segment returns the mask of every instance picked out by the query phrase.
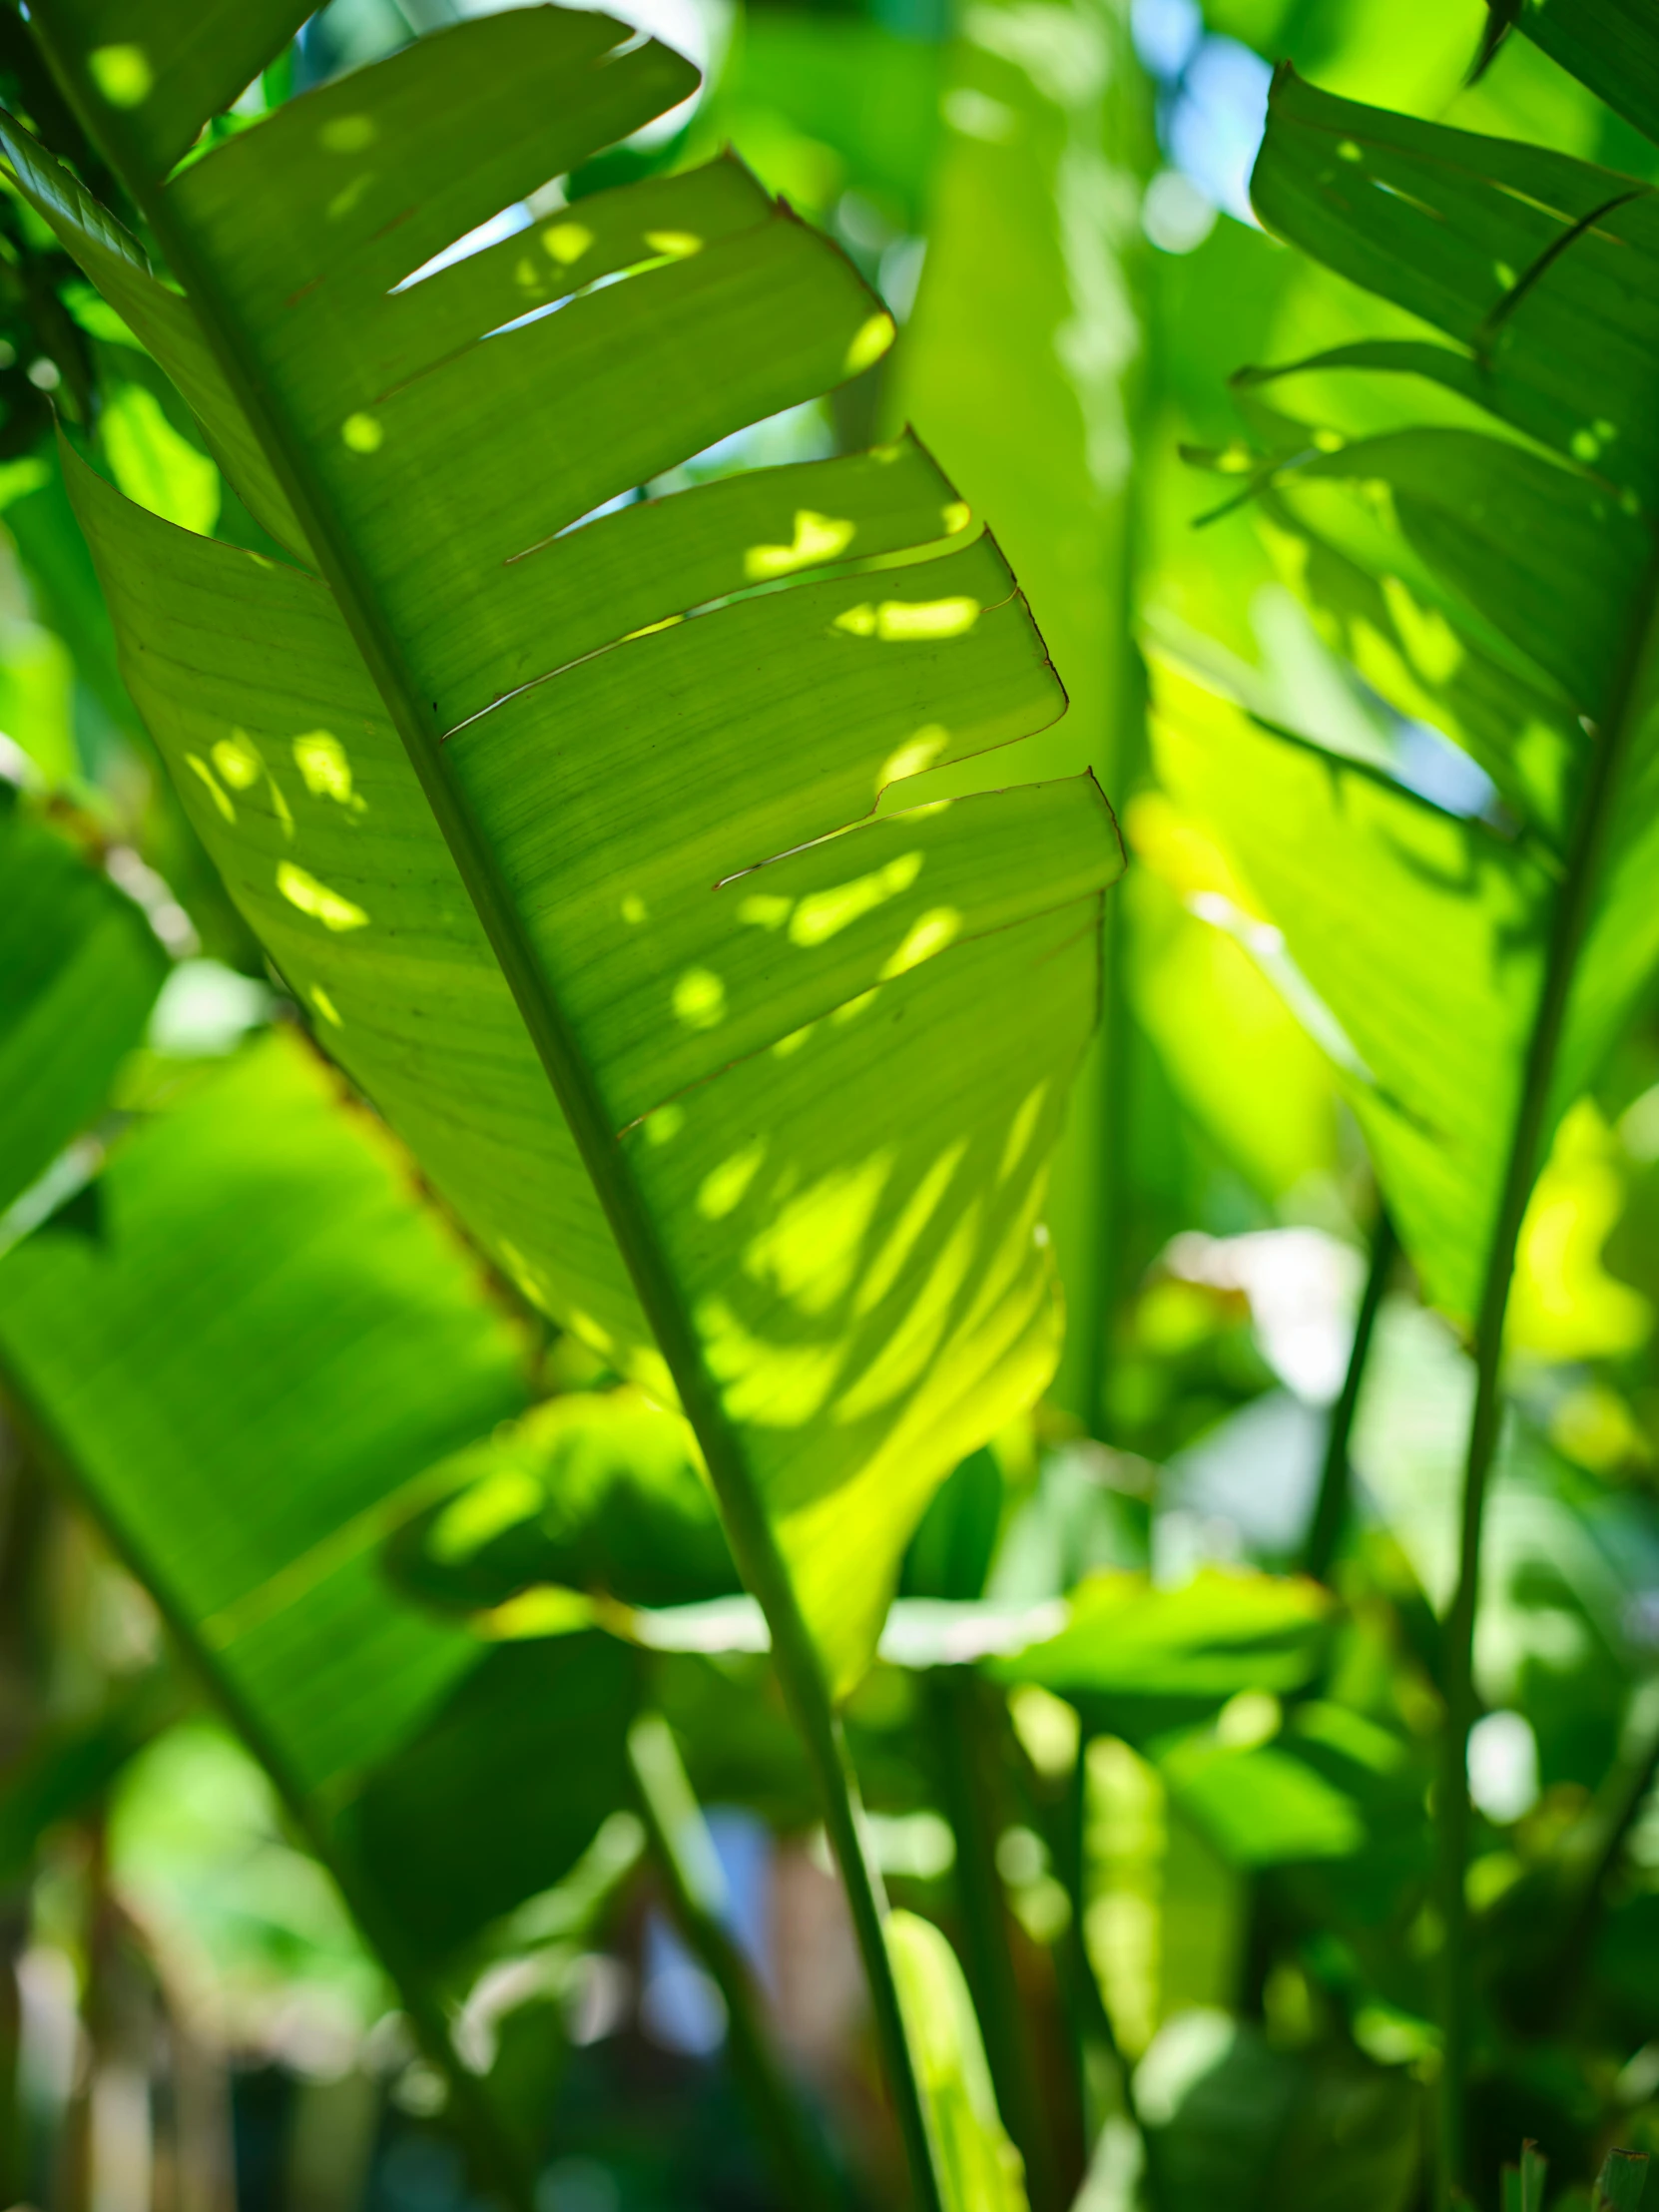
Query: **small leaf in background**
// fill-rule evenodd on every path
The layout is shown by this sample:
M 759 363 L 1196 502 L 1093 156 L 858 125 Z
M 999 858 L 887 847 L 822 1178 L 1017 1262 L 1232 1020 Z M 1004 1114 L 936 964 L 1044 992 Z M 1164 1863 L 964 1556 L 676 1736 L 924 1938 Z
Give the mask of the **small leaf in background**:
M 962 1971 L 946 1938 L 933 1925 L 910 1913 L 894 1912 L 886 1922 L 886 1940 L 893 1960 L 905 2025 L 920 2079 L 945 2212 L 1027 2212 L 1021 2162 L 999 2118 L 977 2022 Z
M 184 529 L 206 536 L 212 533 L 220 513 L 221 477 L 214 460 L 174 429 L 155 394 L 137 381 L 122 384 L 105 406 L 99 427 L 117 484 L 136 504 Z

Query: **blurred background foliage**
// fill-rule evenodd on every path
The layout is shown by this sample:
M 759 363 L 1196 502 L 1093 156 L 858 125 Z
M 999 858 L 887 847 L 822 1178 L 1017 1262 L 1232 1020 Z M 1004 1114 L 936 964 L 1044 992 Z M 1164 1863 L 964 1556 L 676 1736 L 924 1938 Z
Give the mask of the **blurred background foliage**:
M 909 420 L 1000 537 L 1071 694 L 1063 726 L 971 771 L 981 786 L 1095 768 L 1134 859 L 1111 908 L 1106 1012 L 1052 1208 L 1073 1326 L 1051 1397 L 952 1476 L 913 1541 L 881 1658 L 850 1704 L 851 1738 L 894 1901 L 945 1931 L 964 1966 L 1034 2208 L 1404 2212 L 1422 2200 L 1425 2090 L 1436 2066 L 1427 1801 L 1470 1362 L 1399 1261 L 1381 1267 L 1341 1542 L 1310 1554 L 1322 1464 L 1370 1267 L 1378 1203 L 1365 1154 L 1282 946 L 1208 830 L 1150 778 L 1141 652 L 1176 650 L 1257 707 L 1466 814 L 1490 794 L 1469 758 L 1364 685 L 1297 593 L 1299 547 L 1266 504 L 1230 508 L 1182 449 L 1228 454 L 1243 433 L 1230 375 L 1411 322 L 1267 238 L 1245 197 L 1275 60 L 1343 94 L 1659 177 L 1651 147 L 1520 39 L 1470 88 L 1482 0 L 641 0 L 621 11 L 704 67 L 698 100 L 570 180 L 570 196 L 735 146 L 766 184 L 838 241 L 902 323 L 895 353 L 849 385 L 690 462 L 671 482 L 854 447 Z M 489 1649 L 417 1742 L 344 1805 L 283 1789 L 222 1716 L 219 1645 L 164 1617 L 17 1415 L 0 1434 L 0 2201 L 68 2212 L 440 2212 L 491 2201 L 467 2170 L 466 2077 L 498 2088 L 532 2149 L 539 2212 L 783 2203 L 720 1975 L 724 1936 L 776 2041 L 825 2201 L 895 2202 L 900 2166 L 873 2074 L 856 1964 L 808 1782 L 717 1524 L 678 1428 L 534 1316 L 439 1224 L 456 1300 L 495 1362 L 467 1415 L 407 1446 L 431 1479 L 371 1559 L 379 1603 L 424 1652 Z M 1537 2137 L 1562 2189 L 1583 2190 L 1613 2142 L 1659 2149 L 1659 1032 L 1647 1021 L 1562 1125 L 1524 1227 L 1510 1326 L 1513 1391 L 1486 1546 L 1470 1771 L 1477 1839 L 1468 1881 L 1481 2023 L 1471 2105 L 1481 2174 Z M 116 673 L 112 637 L 50 438 L 56 418 L 134 500 L 191 529 L 262 543 L 169 384 L 13 191 L 0 192 L 0 816 L 9 882 L 44 880 L 88 962 L 73 1058 L 84 1133 L 67 1154 L 28 1145 L 29 904 L 0 917 L 0 1116 L 19 1172 L 0 1196 L 0 1321 L 62 1294 L 118 1168 L 177 1115 L 231 1131 L 304 1110 L 346 1122 L 161 774 Z M 330 0 L 216 133 L 452 17 L 458 0 Z M 354 1860 L 427 1931 L 456 2079 L 438 2069 L 330 1853 L 354 1819 Z M 678 1882 L 627 1727 L 646 1708 L 664 1717 L 717 1867 L 704 1906 Z M 3 12 L 0 85 L 94 184 L 113 191 Z M 468 1752 L 517 1715 L 518 1798 L 476 1796 Z M 1332 385 L 1328 409 L 1357 429 L 1386 427 L 1388 400 Z M 272 1464 L 304 1451 L 312 1407 L 293 1398 Z

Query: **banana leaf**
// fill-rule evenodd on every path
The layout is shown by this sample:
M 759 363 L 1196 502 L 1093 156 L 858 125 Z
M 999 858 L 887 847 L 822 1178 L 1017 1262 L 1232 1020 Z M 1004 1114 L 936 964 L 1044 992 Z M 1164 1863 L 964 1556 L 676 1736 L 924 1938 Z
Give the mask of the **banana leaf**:
M 1281 72 L 1253 188 L 1264 222 L 1310 254 L 1434 325 L 1446 339 L 1370 342 L 1250 376 L 1246 408 L 1275 385 L 1263 462 L 1267 526 L 1328 629 L 1408 723 L 1424 719 L 1464 746 L 1492 778 L 1493 798 L 1470 816 L 1435 805 L 1384 772 L 1334 755 L 1211 696 L 1178 670 L 1161 685 L 1160 764 L 1173 789 L 1218 829 L 1284 945 L 1370 1143 L 1401 1235 L 1434 1300 L 1465 1322 L 1487 1303 L 1495 1255 L 1504 1279 L 1521 1208 L 1552 1132 L 1653 987 L 1659 937 L 1649 886 L 1659 850 L 1659 734 L 1651 662 L 1659 583 L 1651 518 L 1659 487 L 1652 407 L 1659 328 L 1659 214 L 1645 185 L 1536 148 L 1472 136 L 1334 99 Z M 1343 375 L 1432 378 L 1496 418 L 1494 432 L 1436 426 L 1350 440 L 1317 409 Z
M 693 1420 L 745 1575 L 774 1612 L 805 1617 L 832 1684 L 847 1689 L 868 1660 L 905 1540 L 943 1473 L 1043 1385 L 1057 1357 L 1059 1314 L 1040 1219 L 1046 1165 L 1095 1010 L 1100 892 L 1119 864 L 1111 818 L 1088 777 L 870 822 L 878 794 L 919 770 L 1020 737 L 1057 716 L 1064 700 L 1006 564 L 914 441 L 595 512 L 754 420 L 802 402 L 879 355 L 892 324 L 850 268 L 731 162 L 598 194 L 428 275 L 425 267 L 473 230 L 686 96 L 688 66 L 602 16 L 532 8 L 469 22 L 314 91 L 162 178 L 176 138 L 148 115 L 184 30 L 146 18 L 145 69 L 105 82 L 87 8 L 59 1 L 31 24 L 155 231 L 185 291 L 166 288 L 107 213 L 15 125 L 0 134 L 21 188 L 184 391 L 234 486 L 294 567 L 177 531 L 66 461 L 115 619 L 125 678 L 233 894 L 340 1063 L 399 1131 L 474 1236 L 535 1303 Z
M 561 1878 L 627 1792 L 621 1733 L 634 1696 L 632 1655 L 597 1632 L 495 1648 L 402 1594 L 382 1565 L 387 1537 L 456 1485 L 455 1453 L 523 1409 L 527 1393 L 524 1336 L 472 1255 L 420 1192 L 405 1155 L 291 1030 L 258 1042 L 115 1145 L 102 1175 L 99 1235 L 40 1230 L 0 1260 L 0 1387 L 38 1450 L 86 1505 L 151 1592 L 342 1888 L 438 2056 L 449 2049 L 438 2000 L 462 1991 L 489 1925 Z

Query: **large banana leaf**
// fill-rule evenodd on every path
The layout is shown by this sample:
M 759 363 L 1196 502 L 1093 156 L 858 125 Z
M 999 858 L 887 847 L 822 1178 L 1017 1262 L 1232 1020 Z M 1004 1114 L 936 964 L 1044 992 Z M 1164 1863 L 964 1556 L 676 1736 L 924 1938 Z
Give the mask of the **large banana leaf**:
M 0 1213 L 47 1168 L 61 1149 L 103 1108 L 120 1061 L 138 1043 L 168 967 L 167 957 L 139 908 L 78 854 L 64 837 L 29 814 L 12 785 L 0 779 Z
M 301 98 L 161 182 L 136 75 L 112 90 L 89 55 L 88 9 L 58 0 L 32 26 L 148 216 L 187 290 L 167 290 L 107 215 L 14 126 L 3 140 L 22 187 L 187 394 L 241 496 L 303 567 L 286 568 L 171 529 L 74 467 L 75 495 L 113 606 L 127 681 L 239 902 L 343 1065 L 411 1144 L 439 1190 L 530 1298 L 693 1417 L 746 1574 L 774 1610 L 802 1608 L 836 1685 L 854 1681 L 871 1649 L 902 1545 L 941 1473 L 1047 1380 L 1060 1326 L 1038 1214 L 1067 1084 L 1093 1022 L 1100 890 L 1118 864 L 1109 816 L 1089 779 L 861 823 L 882 788 L 1051 721 L 1063 698 L 1005 564 L 916 445 L 730 480 L 577 523 L 672 464 L 867 363 L 891 325 L 846 264 L 729 163 L 600 195 L 418 281 L 405 281 L 468 231 L 685 96 L 688 67 L 604 17 L 534 7 L 469 23 Z M 170 81 L 172 26 L 145 24 L 150 83 Z
M 523 1407 L 526 1390 L 522 1337 L 490 1292 L 479 1264 L 415 1189 L 408 1160 L 303 1043 L 281 1033 L 256 1046 L 115 1147 L 103 1174 L 99 1235 L 42 1229 L 0 1261 L 0 1382 L 34 1435 L 142 1576 L 324 1855 L 417 2015 L 465 1968 L 468 1945 L 490 1922 L 562 1877 L 627 1790 L 620 1737 L 633 1692 L 631 1654 L 597 1633 L 494 1648 L 400 1593 L 381 1562 L 389 1535 L 466 1480 L 453 1454 Z
M 1593 1075 L 1659 967 L 1659 919 L 1650 888 L 1659 850 L 1659 737 L 1651 664 L 1659 575 L 1651 516 L 1659 496 L 1653 405 L 1659 321 L 1659 219 L 1645 186 L 1537 149 L 1470 136 L 1333 99 L 1282 73 L 1253 190 L 1265 222 L 1329 265 L 1435 324 L 1452 341 L 1357 345 L 1304 364 L 1329 396 L 1333 369 L 1433 377 L 1525 437 L 1440 427 L 1349 440 L 1328 425 L 1268 415 L 1270 523 L 1289 543 L 1291 568 L 1370 678 L 1407 715 L 1433 720 L 1488 768 L 1501 802 L 1488 819 L 1454 817 L 1371 768 L 1331 756 L 1210 700 L 1178 677 L 1164 687 L 1163 765 L 1173 784 L 1219 827 L 1317 998 L 1402 1234 L 1434 1297 L 1456 1316 L 1470 1318 L 1552 1126 Z

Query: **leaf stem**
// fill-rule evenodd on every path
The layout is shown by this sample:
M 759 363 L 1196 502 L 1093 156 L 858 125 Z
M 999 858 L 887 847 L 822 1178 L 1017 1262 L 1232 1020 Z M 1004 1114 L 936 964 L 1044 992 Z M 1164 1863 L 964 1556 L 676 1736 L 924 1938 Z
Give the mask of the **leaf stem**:
M 724 1925 L 725 1881 L 715 1849 L 667 1722 L 654 1711 L 637 1718 L 628 1735 L 628 1755 L 642 1817 L 680 1930 L 719 1989 L 727 2009 L 731 2057 L 771 2152 L 782 2201 L 804 2212 L 833 2212 L 840 2200 L 827 2173 L 825 2158 L 794 2088 L 773 2051 L 761 2013 L 752 1972 Z
M 769 1621 L 776 1672 L 814 1771 L 868 1983 L 876 2036 L 910 2174 L 916 2212 L 943 2212 L 923 2110 L 883 1932 L 887 1904 L 868 1844 L 856 1784 L 827 1680 L 777 1541 L 634 1175 L 565 1013 L 549 984 L 493 854 L 453 778 L 430 701 L 423 697 L 349 533 L 334 514 L 305 442 L 289 421 L 224 294 L 217 270 L 161 188 L 125 146 L 122 120 L 93 95 L 82 56 L 44 4 L 29 24 L 70 103 L 144 214 L 290 505 L 402 743 L 547 1075 L 700 1445 L 740 1571 Z
M 1380 1206 L 1373 1234 L 1368 1271 L 1342 1388 L 1331 1412 L 1316 1502 L 1303 1549 L 1302 1571 L 1318 1581 L 1328 1582 L 1352 1502 L 1351 1437 L 1376 1326 L 1398 1244 L 1386 1208 Z
M 1468 1434 L 1460 1507 L 1457 1579 L 1442 1628 L 1441 1687 L 1446 1707 L 1434 1807 L 1438 1904 L 1441 1918 L 1441 2062 L 1436 2094 L 1436 2201 L 1446 2209 L 1466 2183 L 1466 2089 L 1473 2044 L 1473 1995 L 1469 1970 L 1466 1872 L 1470 1828 L 1466 1747 L 1476 1708 L 1472 1668 L 1485 1502 L 1502 1417 L 1501 1365 L 1505 1320 L 1519 1235 L 1551 1116 L 1558 1052 L 1618 775 L 1632 735 L 1638 696 L 1659 623 L 1659 558 L 1652 554 L 1635 601 L 1638 610 L 1609 688 L 1607 709 L 1599 726 L 1586 725 L 1592 746 L 1550 926 L 1541 991 L 1531 1034 L 1473 1336 L 1476 1387 Z

